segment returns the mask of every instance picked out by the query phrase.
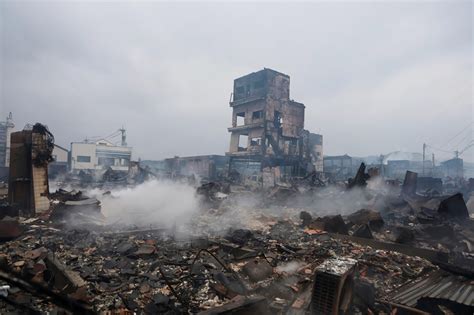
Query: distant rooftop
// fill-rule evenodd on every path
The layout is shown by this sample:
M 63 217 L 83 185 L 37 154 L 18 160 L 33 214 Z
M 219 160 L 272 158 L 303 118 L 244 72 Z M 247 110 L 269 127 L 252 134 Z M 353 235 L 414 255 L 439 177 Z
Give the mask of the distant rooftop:
M 245 79 L 245 78 L 249 77 L 254 76 L 265 73 L 271 73 L 284 76 L 288 78 L 290 78 L 289 75 L 283 73 L 269 68 L 265 68 L 256 72 L 253 72 L 249 74 L 243 76 L 236 79 L 235 80 Z

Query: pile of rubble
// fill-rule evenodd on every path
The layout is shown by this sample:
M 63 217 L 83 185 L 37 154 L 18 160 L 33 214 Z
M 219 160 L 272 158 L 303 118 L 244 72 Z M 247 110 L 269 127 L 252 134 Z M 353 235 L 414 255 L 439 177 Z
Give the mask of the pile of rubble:
M 400 192 L 371 191 L 362 169 L 346 190 L 329 190 L 318 184 L 311 184 L 311 189 L 280 188 L 263 194 L 240 190 L 225 184 L 209 183 L 196 189 L 204 204 L 187 225 L 179 228 L 158 225 L 142 226 L 109 226 L 101 212 L 101 202 L 78 191 L 58 191 L 50 196 L 52 203 L 50 211 L 41 217 L 13 219 L 5 215 L 0 223 L 4 242 L 0 243 L 0 308 L 3 313 L 39 313 L 168 314 L 196 313 L 213 314 L 472 314 L 474 310 L 474 223 L 460 194 L 449 196 L 421 196 L 411 191 L 408 179 Z M 350 191 L 361 188 L 364 196 L 354 204 L 355 212 L 327 215 L 321 209 L 298 203 L 296 196 L 302 197 L 310 191 L 311 200 L 331 199 L 337 208 L 354 196 Z M 247 208 L 237 201 L 250 196 L 256 201 Z
M 344 261 L 351 257 L 351 268 L 358 266 L 357 285 L 365 287 L 371 296 L 360 296 L 361 302 L 350 306 L 363 312 L 368 309 L 389 311 L 393 306 L 382 300 L 387 293 L 403 284 L 438 268 L 427 260 L 382 250 L 378 250 L 349 241 L 336 239 L 325 233 L 309 233 L 292 221 L 278 221 L 266 232 L 243 230 L 235 230 L 222 238 L 190 238 L 179 240 L 160 230 L 109 232 L 96 232 L 74 229 L 66 231 L 54 228 L 39 219 L 23 221 L 24 233 L 16 240 L 1 245 L 1 280 L 8 280 L 15 277 L 31 286 L 31 290 L 23 290 L 14 282 L 6 282 L 13 287 L 4 299 L 18 307 L 50 312 L 62 304 L 54 305 L 56 295 L 61 295 L 68 304 L 67 309 L 71 311 L 105 312 L 126 309 L 133 312 L 158 313 L 200 312 L 226 306 L 231 300 L 235 307 L 257 307 L 269 312 L 287 313 L 291 311 L 303 313 L 311 301 L 314 269 L 321 268 L 320 263 Z M 249 298 L 255 299 L 251 306 L 247 305 Z

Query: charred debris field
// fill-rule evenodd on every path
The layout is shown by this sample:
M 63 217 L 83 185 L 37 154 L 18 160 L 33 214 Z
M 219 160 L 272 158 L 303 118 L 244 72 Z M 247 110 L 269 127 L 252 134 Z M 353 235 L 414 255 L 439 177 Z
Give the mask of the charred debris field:
M 474 1 L 152 1 L 0 1 L 0 265 L 0 315 L 34 314 L 57 315 L 89 314 L 118 315 L 153 314 L 254 315 L 474 315 L 474 232 L 473 7 Z
M 64 173 L 55 177 L 50 176 L 48 165 L 53 160 L 54 138 L 46 126 L 39 123 L 12 134 L 8 182 L 1 185 L 0 232 L 0 308 L 2 314 L 474 314 L 474 221 L 471 214 L 474 180 L 459 179 L 455 185 L 446 185 L 438 178 L 419 177 L 416 172 L 406 171 L 403 182 L 381 176 L 385 166 L 367 168 L 362 162 L 350 178 L 326 177 L 312 155 L 321 144 L 322 138 L 303 134 L 299 158 L 279 157 L 264 157 L 251 163 L 249 157 L 254 151 L 243 151 L 236 146 L 231 159 L 227 159 L 227 172 L 217 172 L 219 157 L 192 158 L 168 160 L 168 172 L 158 173 L 138 162 L 115 166 L 126 170 L 107 168 Z M 189 164 L 209 170 L 209 178 L 180 174 L 174 168 Z M 126 146 L 115 147 L 100 142 L 91 145 L 100 153 L 107 146 L 123 155 Z M 77 159 L 87 164 L 91 157 L 77 155 Z M 286 75 L 270 72 L 288 84 Z M 302 172 L 305 160 L 314 170 Z M 308 147 L 311 137 L 316 143 Z M 270 139 L 276 149 L 278 141 Z M 291 103 L 296 108 L 303 108 L 297 103 Z
M 442 195 L 432 192 L 417 195 L 412 188 L 416 180 L 408 174 L 402 186 L 384 182 L 363 172 L 347 185 L 325 184 L 308 177 L 288 185 L 262 190 L 222 181 L 197 184 L 155 179 L 139 184 L 124 186 L 91 186 L 63 183 L 69 189 L 59 189 L 49 196 L 49 209 L 34 216 L 28 215 L 4 201 L 2 207 L 0 258 L 1 314 L 313 314 L 472 314 L 474 309 L 474 221 L 470 216 L 462 194 Z

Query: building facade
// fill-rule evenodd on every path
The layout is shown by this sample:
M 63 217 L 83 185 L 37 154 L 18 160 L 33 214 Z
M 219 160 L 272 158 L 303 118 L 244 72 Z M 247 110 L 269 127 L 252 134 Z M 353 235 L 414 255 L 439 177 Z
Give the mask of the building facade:
M 346 180 L 351 177 L 355 176 L 359 167 L 362 162 L 362 160 L 350 156 L 346 154 L 345 155 L 333 156 L 324 156 L 324 171 L 329 179 L 336 181 L 341 181 Z
M 15 125 L 14 125 L 12 117 L 12 113 L 10 112 L 5 121 L 0 123 L 0 167 L 8 167 L 10 162 L 11 134 Z
M 228 157 L 217 155 L 202 155 L 204 156 L 177 157 L 165 159 L 165 168 L 167 173 L 170 177 L 181 176 L 193 176 L 197 179 L 217 180 L 225 175 L 227 171 Z
M 227 130 L 231 133 L 229 150 L 226 154 L 229 158 L 229 171 L 238 173 L 246 177 L 269 183 L 279 179 L 305 175 L 309 171 L 322 170 L 322 136 L 313 134 L 304 129 L 305 108 L 303 104 L 290 99 L 290 76 L 273 70 L 266 68 L 260 71 L 252 73 L 234 80 L 234 86 L 230 104 L 232 111 L 232 126 Z M 258 177 L 270 177 L 269 181 Z
M 323 136 L 319 134 L 310 133 L 308 141 L 309 141 L 309 146 L 311 154 L 310 153 L 311 162 L 314 167 L 314 170 L 319 173 L 322 173 L 324 170 L 323 147 Z
M 444 176 L 444 177 L 457 178 L 463 178 L 464 176 L 464 170 L 463 159 L 456 157 L 457 158 L 450 159 L 446 161 L 442 162 L 440 168 Z
M 53 149 L 52 154 L 53 161 L 48 165 L 49 169 L 49 176 L 51 177 L 55 177 L 59 175 L 67 173 L 69 166 L 68 168 L 69 162 L 69 151 L 65 148 L 56 144 L 55 144 Z
M 125 146 L 117 146 L 106 140 L 100 140 L 96 142 L 75 142 L 71 143 L 70 156 L 70 170 L 74 172 L 82 170 L 101 170 L 109 168 L 116 171 L 128 171 L 132 153 L 132 148 Z
M 18 205 L 21 210 L 27 215 L 32 215 L 46 211 L 50 208 L 49 197 L 48 165 L 52 160 L 52 153 L 54 146 L 54 137 L 45 126 L 38 123 L 31 128 L 27 126 L 23 131 L 15 132 L 11 134 L 11 141 L 12 145 L 10 153 L 10 163 L 8 201 L 12 204 Z
M 56 144 L 55 143 L 54 148 L 52 154 L 52 155 L 54 162 L 61 163 L 67 163 L 68 161 L 69 151 L 65 148 Z

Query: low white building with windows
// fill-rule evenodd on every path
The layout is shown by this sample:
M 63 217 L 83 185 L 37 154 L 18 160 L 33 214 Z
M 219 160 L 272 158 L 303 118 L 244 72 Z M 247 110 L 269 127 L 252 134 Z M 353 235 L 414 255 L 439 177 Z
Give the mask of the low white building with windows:
M 110 166 L 113 170 L 120 171 L 128 171 L 132 153 L 132 148 L 125 146 L 117 146 L 106 140 L 101 140 L 94 142 L 75 142 L 71 143 L 70 158 L 70 167 L 71 171 L 90 170 L 97 170 L 106 169 Z
M 53 162 L 62 163 L 67 163 L 68 161 L 69 155 L 69 151 L 65 148 L 56 144 L 54 144 L 54 147 L 52 152 Z
M 52 155 L 53 161 L 48 164 L 48 168 L 49 176 L 53 178 L 58 176 L 59 175 L 67 173 L 69 166 L 69 151 L 65 148 L 56 144 L 54 144 L 54 149 L 53 147 Z

